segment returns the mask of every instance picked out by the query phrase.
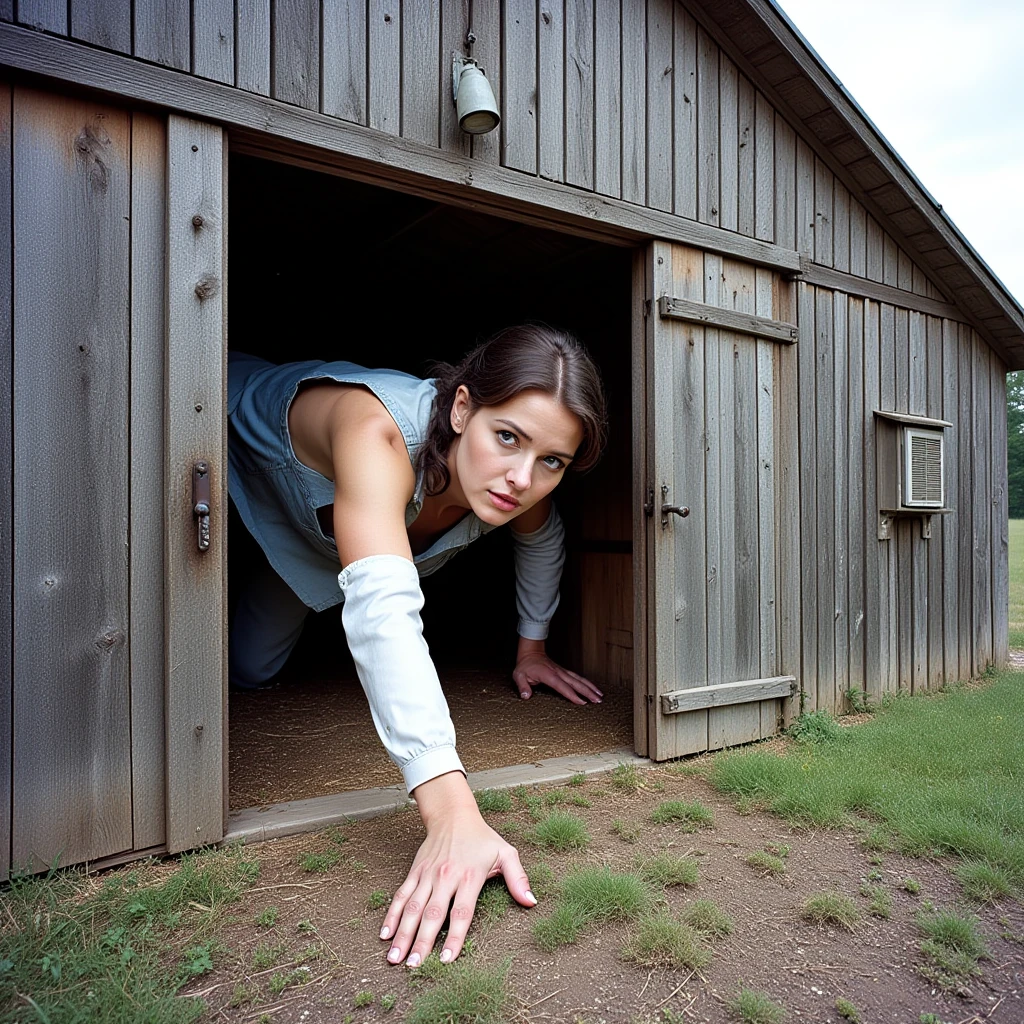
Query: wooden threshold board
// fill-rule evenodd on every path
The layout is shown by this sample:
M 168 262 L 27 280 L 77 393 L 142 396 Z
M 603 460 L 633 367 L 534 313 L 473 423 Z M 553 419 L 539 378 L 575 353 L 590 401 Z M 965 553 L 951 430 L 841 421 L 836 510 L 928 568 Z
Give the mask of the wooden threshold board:
M 366 819 L 416 803 L 407 796 L 403 786 L 397 785 L 335 794 L 231 812 L 225 824 L 224 842 L 256 842 L 321 829 L 353 819 Z M 630 747 L 620 747 L 599 753 L 546 759 L 536 762 L 469 773 L 468 780 L 471 790 L 508 789 L 518 786 L 564 781 L 577 773 L 592 774 L 610 771 L 622 763 L 652 765 L 650 760 L 636 755 Z

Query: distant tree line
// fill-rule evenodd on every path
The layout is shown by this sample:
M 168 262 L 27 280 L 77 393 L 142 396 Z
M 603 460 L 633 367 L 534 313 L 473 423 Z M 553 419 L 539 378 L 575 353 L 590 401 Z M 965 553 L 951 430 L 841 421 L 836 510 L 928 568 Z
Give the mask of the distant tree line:
M 1024 518 L 1024 371 L 1018 371 L 1007 374 L 1008 459 L 1008 496 L 1009 518 Z

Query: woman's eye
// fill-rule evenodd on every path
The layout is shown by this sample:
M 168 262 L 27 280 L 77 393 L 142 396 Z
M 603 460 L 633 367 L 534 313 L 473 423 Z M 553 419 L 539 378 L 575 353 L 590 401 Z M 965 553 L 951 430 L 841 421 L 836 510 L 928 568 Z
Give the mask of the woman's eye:
M 548 467 L 554 470 L 560 470 L 565 467 L 562 460 L 554 456 L 549 456 L 543 460 Z
M 506 430 L 498 430 L 497 434 L 499 438 L 503 443 L 511 445 L 515 444 L 516 440 L 516 435 L 510 431 Z

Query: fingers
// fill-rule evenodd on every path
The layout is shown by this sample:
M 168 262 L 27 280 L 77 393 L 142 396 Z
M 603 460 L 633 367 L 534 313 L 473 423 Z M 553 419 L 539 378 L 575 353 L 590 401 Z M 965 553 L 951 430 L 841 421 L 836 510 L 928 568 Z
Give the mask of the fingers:
M 474 913 L 476 903 L 483 885 L 484 878 L 473 877 L 466 879 L 456 892 L 450 914 L 449 929 L 440 956 L 442 962 L 447 963 L 458 957 L 462 950 Z
M 536 905 L 538 901 L 530 889 L 530 882 L 520 860 L 517 849 L 509 845 L 505 855 L 501 860 L 500 867 L 510 893 L 517 902 L 524 906 L 531 907 Z
M 389 963 L 396 964 L 404 960 L 409 968 L 419 967 L 432 949 L 438 933 L 447 915 L 454 889 L 449 879 L 444 878 L 446 865 L 440 865 L 434 878 L 424 873 L 414 891 L 405 904 L 388 956 Z M 470 904 L 470 915 L 475 901 L 475 896 Z

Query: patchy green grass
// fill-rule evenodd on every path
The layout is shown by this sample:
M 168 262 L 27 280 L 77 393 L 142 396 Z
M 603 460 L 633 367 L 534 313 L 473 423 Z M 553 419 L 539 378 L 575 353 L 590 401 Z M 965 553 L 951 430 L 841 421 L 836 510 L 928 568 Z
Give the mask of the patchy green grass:
M 259 943 L 253 951 L 251 959 L 253 969 L 260 972 L 275 965 L 289 948 L 286 941 L 280 940 L 274 943 L 268 942 Z
M 901 887 L 908 893 L 912 895 L 916 895 L 920 893 L 921 889 L 920 883 L 915 878 L 908 877 L 901 882 Z
M 780 858 L 764 851 L 754 851 L 744 859 L 747 865 L 767 875 L 781 875 L 786 873 L 786 863 Z
M 621 819 L 614 819 L 611 826 L 611 831 L 625 842 L 632 844 L 637 842 L 640 837 L 642 829 L 639 824 L 625 821 Z
M 354 998 L 354 1007 L 359 1008 L 371 1005 L 375 1000 L 375 994 L 370 991 L 359 991 Z
M 861 1024 L 862 1018 L 858 1009 L 851 1001 L 842 997 L 838 997 L 835 1003 L 835 1009 L 838 1015 L 853 1024 Z
M 382 996 L 380 1000 L 380 1007 L 386 1012 L 392 1011 L 397 1002 L 397 996 L 391 992 Z
M 471 961 L 461 958 L 447 968 L 428 991 L 416 998 L 405 1024 L 504 1024 L 508 1019 L 506 1011 L 510 998 L 507 977 L 512 958 L 507 958 L 495 967 L 478 966 Z
M 710 899 L 700 899 L 695 901 L 686 908 L 682 915 L 684 921 L 699 932 L 715 939 L 722 938 L 730 934 L 733 930 L 733 921 Z
M 925 936 L 920 947 L 927 961 L 920 969 L 921 974 L 929 980 L 945 989 L 955 989 L 979 973 L 978 960 L 988 957 L 988 950 L 978 928 L 979 922 L 976 916 L 947 911 L 919 911 L 916 921 L 921 934 Z
M 692 886 L 697 884 L 699 879 L 699 867 L 697 861 L 690 857 L 662 853 L 649 857 L 638 857 L 635 865 L 638 872 L 648 882 L 665 887 L 685 885 Z
M 656 913 L 642 917 L 630 931 L 621 953 L 623 960 L 645 967 L 668 966 L 678 968 L 700 969 L 710 963 L 712 955 L 701 934 L 693 927 L 662 909 Z
M 615 788 L 628 793 L 637 793 L 642 785 L 642 776 L 639 767 L 634 764 L 622 763 L 610 772 L 609 779 L 611 785 Z
M 504 916 L 514 903 L 513 899 L 509 893 L 503 878 L 499 877 L 486 881 L 477 900 L 475 916 L 479 919 L 489 922 L 498 920 Z
M 299 856 L 297 862 L 304 871 L 311 873 L 325 873 L 339 861 L 341 856 L 336 850 L 330 849 L 322 852 L 308 852 Z
M 659 803 L 650 816 L 650 820 L 657 824 L 664 824 L 674 822 L 682 822 L 688 824 L 694 830 L 699 827 L 711 827 L 714 822 L 714 816 L 712 811 L 704 805 L 698 802 L 689 803 L 684 801 L 664 801 Z
M 1015 887 L 1010 874 L 1005 867 L 992 864 L 986 861 L 966 860 L 957 866 L 954 872 L 967 896 L 980 902 L 993 902 L 1001 898 L 1009 897 L 1015 895 Z
M 727 1006 L 732 1016 L 743 1024 L 781 1024 L 786 1018 L 785 1009 L 774 1001 L 765 993 L 744 987 L 728 1001 Z
M 482 814 L 511 811 L 513 804 L 511 794 L 506 790 L 491 789 L 477 792 L 475 798 L 479 809 Z
M 576 815 L 561 811 L 554 811 L 545 818 L 539 821 L 531 834 L 531 838 L 536 844 L 559 851 L 576 850 L 583 849 L 589 845 L 590 837 L 584 821 Z
M 804 903 L 800 915 L 808 920 L 818 924 L 830 923 L 851 931 L 860 918 L 856 905 L 848 896 L 835 892 L 823 892 L 811 896 Z
M 870 900 L 868 912 L 871 916 L 882 919 L 887 919 L 891 917 L 892 903 L 892 897 L 885 888 L 879 885 L 870 885 L 865 883 L 861 888 L 861 894 Z
M 256 879 L 259 867 L 240 846 L 183 855 L 171 874 L 160 865 L 147 864 L 100 879 L 73 868 L 36 876 L 16 875 L 0 897 L 5 919 L 3 969 L 0 973 L 0 1014 L 6 1019 L 63 1024 L 89 1019 L 111 1024 L 127 1024 L 142 1020 L 139 1007 L 145 1008 L 146 1020 L 180 1024 L 198 1019 L 206 1011 L 202 1000 L 176 995 L 182 984 L 213 969 L 223 951 L 213 937 L 223 913 Z M 18 993 L 31 994 L 30 1016 L 26 1016 L 27 1003 Z
M 839 744 L 844 742 L 850 737 L 847 731 L 837 724 L 833 716 L 826 709 L 820 709 L 815 711 L 802 713 L 793 723 L 789 730 L 789 734 L 800 743 L 807 744 Z
M 571 787 L 579 787 L 584 785 L 586 781 L 586 774 L 582 772 L 573 775 L 568 779 L 566 784 Z
M 279 916 L 279 910 L 276 906 L 271 906 L 260 912 L 255 918 L 255 924 L 259 927 L 265 929 L 273 927 Z
M 872 720 L 852 729 L 835 728 L 842 738 L 829 740 L 831 729 L 820 720 L 805 729 L 807 741 L 781 755 L 757 750 L 728 752 L 716 756 L 711 780 L 722 791 L 761 801 L 766 808 L 797 823 L 829 827 L 859 824 L 868 816 L 895 836 L 900 850 L 917 855 L 945 852 L 1003 869 L 1016 894 L 1024 890 L 1024 691 L 1019 673 L 993 673 L 985 687 L 950 687 L 949 692 L 891 699 Z
M 1008 523 L 1009 601 L 1009 647 L 1014 648 L 1024 648 L 1024 519 L 1010 519 Z

